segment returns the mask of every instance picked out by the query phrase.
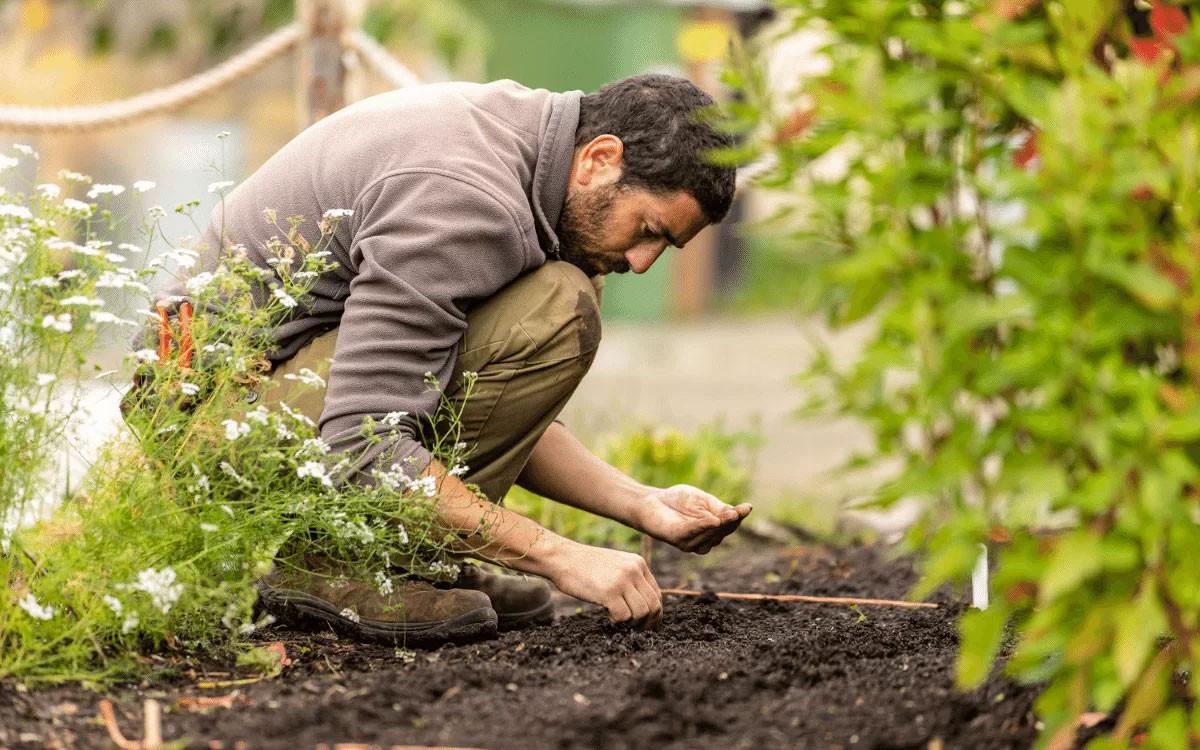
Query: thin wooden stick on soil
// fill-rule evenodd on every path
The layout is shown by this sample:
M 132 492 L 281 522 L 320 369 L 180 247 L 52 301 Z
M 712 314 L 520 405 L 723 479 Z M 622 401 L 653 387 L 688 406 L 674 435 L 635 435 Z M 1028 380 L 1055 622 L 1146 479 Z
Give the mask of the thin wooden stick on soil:
M 803 595 L 779 595 L 747 593 L 712 592 L 717 598 L 731 600 L 776 601 L 785 602 L 801 602 L 825 604 L 875 606 L 884 606 L 904 608 L 938 608 L 938 604 L 931 602 L 915 602 L 899 600 L 840 597 L 830 597 Z M 709 593 L 695 590 L 666 588 L 661 590 L 662 594 L 699 597 Z

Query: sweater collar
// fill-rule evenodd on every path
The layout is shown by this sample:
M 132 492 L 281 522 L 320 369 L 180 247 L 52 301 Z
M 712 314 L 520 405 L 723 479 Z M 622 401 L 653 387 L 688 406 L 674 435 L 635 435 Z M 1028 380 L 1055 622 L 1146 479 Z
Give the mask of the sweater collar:
M 531 190 L 531 205 L 536 221 L 536 230 L 542 250 L 551 258 L 557 258 L 559 253 L 559 240 L 555 231 L 565 200 L 574 153 L 575 137 L 579 116 L 581 91 L 551 94 L 544 107 L 539 132 L 539 143 Z

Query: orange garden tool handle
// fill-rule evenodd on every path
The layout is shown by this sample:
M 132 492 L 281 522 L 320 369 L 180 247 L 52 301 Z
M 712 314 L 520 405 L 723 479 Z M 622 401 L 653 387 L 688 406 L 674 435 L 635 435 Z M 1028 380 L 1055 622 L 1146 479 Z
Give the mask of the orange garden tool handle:
M 192 313 L 192 308 L 189 302 L 184 301 L 180 305 L 178 313 L 180 325 L 180 347 L 178 363 L 181 368 L 189 368 L 193 357 L 193 341 L 191 333 Z
M 159 317 L 157 354 L 159 363 L 164 363 L 170 354 L 172 338 L 169 316 L 165 305 L 159 305 L 157 309 Z

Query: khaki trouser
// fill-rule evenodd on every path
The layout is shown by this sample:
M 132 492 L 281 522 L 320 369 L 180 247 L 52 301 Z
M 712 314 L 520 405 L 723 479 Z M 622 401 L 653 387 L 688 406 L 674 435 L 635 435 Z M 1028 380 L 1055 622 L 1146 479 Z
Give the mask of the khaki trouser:
M 489 500 L 500 502 L 523 469 L 537 441 L 560 412 L 593 361 L 601 336 L 599 301 L 602 278 L 591 281 L 578 268 L 566 262 L 551 261 L 514 281 L 467 314 L 467 329 L 460 345 L 448 396 L 462 413 L 461 439 L 474 447 L 464 481 L 477 484 Z M 318 337 L 270 374 L 276 386 L 265 390 L 267 404 L 282 401 L 317 422 L 323 408 L 325 391 L 285 377 L 307 367 L 326 379 L 338 334 L 336 329 Z M 464 404 L 461 374 L 469 370 L 479 374 L 473 391 Z

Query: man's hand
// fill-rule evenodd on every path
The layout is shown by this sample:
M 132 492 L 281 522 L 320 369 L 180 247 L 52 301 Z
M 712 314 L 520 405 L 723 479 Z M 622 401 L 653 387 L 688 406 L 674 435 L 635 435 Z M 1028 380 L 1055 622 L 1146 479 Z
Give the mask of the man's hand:
M 640 556 L 630 553 L 570 542 L 566 548 L 556 556 L 554 570 L 550 577 L 555 585 L 565 594 L 605 607 L 612 622 L 629 622 L 644 629 L 657 628 L 662 619 L 662 602 L 660 590 L 647 564 Z
M 640 527 L 644 532 L 683 551 L 705 554 L 736 529 L 753 508 L 747 503 L 736 506 L 730 506 L 708 493 L 689 485 L 680 484 L 668 488 L 651 490 L 639 507 Z

